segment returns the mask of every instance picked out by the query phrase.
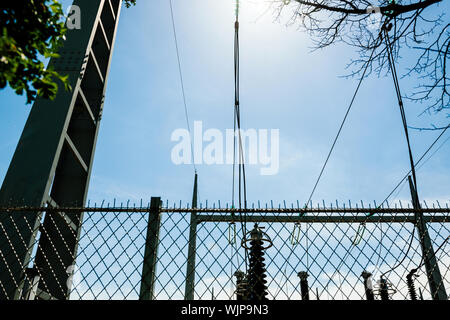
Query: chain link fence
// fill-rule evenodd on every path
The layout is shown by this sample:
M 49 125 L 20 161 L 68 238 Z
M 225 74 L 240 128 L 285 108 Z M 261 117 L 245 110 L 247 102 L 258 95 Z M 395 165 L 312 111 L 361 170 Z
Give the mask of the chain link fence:
M 412 269 L 417 269 L 412 278 L 418 298 L 433 299 L 422 249 L 424 233 L 417 228 L 417 210 L 397 204 L 393 207 L 369 209 L 343 204 L 322 205 L 314 209 L 304 209 L 285 206 L 257 205 L 246 211 L 218 207 L 192 209 L 166 204 L 161 206 L 88 208 L 10 208 L 0 209 L 0 298 L 5 299 L 71 299 L 75 300 L 108 299 L 156 299 L 235 300 L 237 295 L 236 271 L 248 272 L 248 251 L 241 245 L 256 223 L 270 239 L 271 247 L 264 251 L 267 298 L 271 300 L 302 300 L 300 272 L 306 272 L 309 298 L 313 300 L 361 300 L 367 298 L 366 287 L 372 288 L 376 300 L 380 298 L 379 294 L 385 278 L 389 298 L 397 300 L 411 300 L 407 278 Z M 450 253 L 447 246 L 450 233 L 450 209 L 439 204 L 429 207 L 424 203 L 421 211 L 436 262 L 428 273 L 439 274 L 441 281 L 437 284 L 441 292 L 450 293 Z M 365 283 L 362 272 L 369 272 L 372 276 Z M 27 260 L 22 263 L 19 257 L 26 251 Z M 26 234 L 32 234 L 32 240 L 27 244 Z M 152 220 L 152 214 L 160 218 Z

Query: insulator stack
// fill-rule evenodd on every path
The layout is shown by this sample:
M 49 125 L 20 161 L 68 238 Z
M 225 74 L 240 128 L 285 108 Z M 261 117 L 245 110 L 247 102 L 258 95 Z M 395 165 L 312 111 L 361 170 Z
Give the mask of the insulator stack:
M 247 300 L 248 294 L 247 289 L 248 285 L 245 273 L 239 270 L 234 273 L 234 274 L 236 278 L 236 289 L 235 294 L 236 292 L 236 300 L 239 301 Z
M 249 273 L 248 277 L 249 287 L 249 300 L 263 300 L 267 299 L 267 285 L 265 264 L 264 253 L 262 249 L 262 240 L 252 240 L 250 243 L 251 245 L 249 267 Z
M 411 300 L 418 300 L 413 277 L 415 276 L 415 271 L 416 273 L 417 269 L 414 269 L 410 271 L 406 277 L 407 284 L 408 288 L 408 290 Z
M 263 241 L 270 242 L 271 246 L 271 240 L 263 238 L 263 233 L 256 223 L 253 229 L 250 233 L 251 238 L 250 242 L 249 267 L 247 279 L 248 279 L 248 300 L 258 301 L 263 300 L 267 300 L 267 279 L 264 255 L 264 250 L 267 249 L 263 247 Z
M 308 275 L 308 273 L 304 271 L 302 271 L 298 273 L 298 275 L 300 279 L 300 284 L 301 294 L 302 300 L 309 300 L 309 288 L 307 279 Z
M 364 285 L 365 289 L 366 297 L 367 300 L 372 301 L 374 300 L 374 295 L 372 283 L 372 275 L 370 272 L 364 271 L 363 271 L 361 275 L 363 277 L 364 281 Z
M 387 280 L 382 277 L 381 277 L 379 281 L 379 293 L 381 300 L 390 300 L 389 293 L 389 288 Z

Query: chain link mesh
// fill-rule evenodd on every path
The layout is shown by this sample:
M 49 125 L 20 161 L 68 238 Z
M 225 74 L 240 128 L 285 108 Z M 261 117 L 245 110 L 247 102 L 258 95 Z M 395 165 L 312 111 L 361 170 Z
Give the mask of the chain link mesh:
M 414 213 L 393 212 L 376 214 L 369 218 L 365 213 L 341 210 L 341 212 L 304 212 L 300 214 L 281 208 L 267 212 L 263 210 L 233 216 L 214 209 L 198 209 L 196 234 L 194 300 L 226 299 L 236 300 L 236 270 L 246 271 L 246 251 L 241 245 L 243 234 L 251 230 L 256 222 L 270 238 L 273 245 L 264 252 L 267 278 L 268 296 L 270 300 L 301 299 L 299 271 L 307 272 L 310 299 L 333 300 L 366 300 L 362 271 L 370 272 L 376 300 L 380 298 L 378 294 L 379 280 L 382 275 L 388 281 L 390 297 L 396 300 L 410 300 L 406 277 L 413 268 L 418 268 L 414 282 L 418 295 L 427 300 L 432 298 L 423 261 L 420 235 L 413 223 Z M 48 209 L 41 213 L 1 209 L 0 234 L 0 260 L 6 268 L 0 279 L 0 294 L 9 299 L 46 299 L 63 297 L 76 300 L 109 299 L 139 300 L 150 208 L 121 210 L 110 208 L 97 210 L 81 209 L 83 213 L 63 213 Z M 161 210 L 161 217 L 152 298 L 159 300 L 173 299 L 177 300 L 185 298 L 191 213 L 165 206 Z M 424 215 L 428 231 L 442 279 L 441 285 L 450 293 L 450 255 L 448 241 L 450 234 L 448 206 L 446 211 L 428 210 Z M 29 233 L 36 234 L 29 246 L 25 241 L 14 241 Z M 29 252 L 28 264 L 22 265 L 18 257 L 23 250 Z M 71 250 L 74 237 L 79 237 L 77 249 Z M 12 285 L 17 289 L 13 297 L 6 289 Z M 18 267 L 22 271 L 21 279 L 13 276 Z M 32 226 L 30 215 L 36 215 L 38 222 Z M 40 268 L 34 266 L 40 258 Z M 295 220 L 301 215 L 303 220 Z

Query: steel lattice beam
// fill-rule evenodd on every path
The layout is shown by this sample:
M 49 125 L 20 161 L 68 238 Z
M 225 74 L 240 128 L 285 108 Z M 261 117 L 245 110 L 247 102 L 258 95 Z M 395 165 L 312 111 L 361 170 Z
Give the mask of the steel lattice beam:
M 51 59 L 49 65 L 61 74 L 68 76 L 71 92 L 60 88 L 54 100 L 37 99 L 32 108 L 8 170 L 0 190 L 0 206 L 18 204 L 26 206 L 51 207 L 55 209 L 65 206 L 84 206 L 86 198 L 103 107 L 104 99 L 122 0 L 74 0 L 74 4 L 80 8 L 81 16 L 81 28 L 68 30 L 65 41 L 59 51 L 60 57 Z M 0 259 L 0 280 L 2 287 L 0 291 L 0 299 L 19 299 L 22 295 L 21 290 L 39 232 L 40 238 L 33 268 L 40 274 L 39 289 L 52 298 L 67 299 L 70 289 L 67 284 L 68 273 L 64 266 L 74 265 L 83 217 L 82 212 L 65 211 L 67 218 L 75 225 L 75 230 L 67 229 L 61 215 L 46 215 L 44 210 L 10 215 L 0 209 L 0 244 L 7 243 L 8 245 L 0 247 L 4 259 Z

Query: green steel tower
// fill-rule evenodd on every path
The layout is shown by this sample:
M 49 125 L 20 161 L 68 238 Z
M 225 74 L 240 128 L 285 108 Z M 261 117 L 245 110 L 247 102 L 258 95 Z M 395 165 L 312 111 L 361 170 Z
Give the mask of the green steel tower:
M 72 91 L 60 89 L 55 100 L 38 99 L 33 105 L 0 191 L 0 206 L 18 205 L 47 207 L 51 210 L 44 213 L 40 212 L 12 214 L 5 212 L 0 213 L 0 299 L 25 299 L 26 288 L 31 286 L 35 288 L 33 298 L 48 299 L 68 299 L 70 290 L 70 267 L 74 265 L 83 216 L 79 214 L 59 212 L 57 207 L 81 206 L 85 204 L 103 106 L 108 76 L 122 2 L 122 0 L 75 0 L 72 6 L 78 6 L 80 15 L 80 28 L 68 30 L 59 58 L 53 58 L 49 63 L 62 74 L 67 75 Z

